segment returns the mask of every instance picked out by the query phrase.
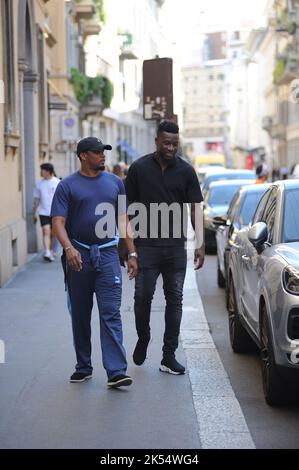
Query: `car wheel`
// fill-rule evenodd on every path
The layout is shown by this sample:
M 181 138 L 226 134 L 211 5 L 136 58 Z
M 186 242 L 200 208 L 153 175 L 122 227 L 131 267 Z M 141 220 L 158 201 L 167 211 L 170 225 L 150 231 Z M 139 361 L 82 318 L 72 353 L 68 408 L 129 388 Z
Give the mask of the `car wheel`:
M 217 281 L 218 287 L 223 288 L 225 287 L 226 283 L 226 281 L 220 269 L 220 265 L 218 257 L 217 258 Z
M 261 365 L 262 377 L 264 396 L 267 403 L 272 406 L 287 404 L 291 402 L 293 397 L 288 394 L 287 388 L 279 374 L 276 364 L 275 364 L 273 348 L 269 324 L 267 317 L 266 307 L 264 305 L 262 313 L 260 329 L 261 353 Z
M 229 281 L 228 306 L 228 310 L 229 330 L 230 340 L 233 351 L 237 353 L 244 353 L 252 351 L 255 347 L 254 343 L 244 327 L 241 322 L 236 301 L 235 289 L 233 280 L 231 277 Z

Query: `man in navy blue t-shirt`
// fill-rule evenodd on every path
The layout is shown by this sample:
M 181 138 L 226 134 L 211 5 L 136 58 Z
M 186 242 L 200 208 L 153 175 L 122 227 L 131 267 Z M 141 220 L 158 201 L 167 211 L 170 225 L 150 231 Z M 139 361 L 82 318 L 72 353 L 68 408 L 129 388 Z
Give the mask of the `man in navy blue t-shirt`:
M 123 183 L 117 176 L 104 171 L 105 159 L 104 150 L 111 150 L 112 146 L 103 144 L 100 140 L 94 137 L 87 137 L 78 142 L 77 153 L 81 163 L 81 170 L 65 178 L 59 183 L 53 199 L 51 211 L 54 233 L 64 249 L 62 259 L 69 305 L 72 321 L 73 335 L 77 361 L 76 370 L 70 378 L 70 382 L 82 382 L 92 377 L 91 350 L 91 313 L 93 305 L 93 295 L 96 294 L 100 319 L 100 331 L 103 365 L 108 375 L 108 386 L 113 388 L 130 385 L 133 380 L 126 374 L 127 366 L 126 354 L 123 344 L 122 326 L 120 313 L 121 295 L 121 272 L 117 247 L 119 235 L 124 239 L 128 252 L 128 269 L 129 279 L 133 279 L 137 273 L 137 257 L 126 212 L 126 198 Z

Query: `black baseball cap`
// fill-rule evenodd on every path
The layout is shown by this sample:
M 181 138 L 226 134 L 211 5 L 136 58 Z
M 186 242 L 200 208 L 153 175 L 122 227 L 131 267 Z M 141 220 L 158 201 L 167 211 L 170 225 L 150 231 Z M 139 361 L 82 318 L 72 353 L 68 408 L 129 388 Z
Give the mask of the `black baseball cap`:
M 112 150 L 112 146 L 108 144 L 104 144 L 101 140 L 95 137 L 87 137 L 80 140 L 77 145 L 77 148 L 76 152 L 79 157 L 82 152 L 92 151 L 107 150 Z

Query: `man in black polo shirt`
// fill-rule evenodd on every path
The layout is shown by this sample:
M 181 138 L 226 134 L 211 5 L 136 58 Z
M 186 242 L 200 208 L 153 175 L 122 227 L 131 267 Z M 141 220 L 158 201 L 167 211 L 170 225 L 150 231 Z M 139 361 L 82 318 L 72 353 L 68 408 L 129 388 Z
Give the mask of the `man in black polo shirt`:
M 130 203 L 140 203 L 146 207 L 147 218 L 146 236 L 135 238 L 139 269 L 135 284 L 135 302 L 134 306 L 136 327 L 138 339 L 133 355 L 133 359 L 136 365 L 140 365 L 144 362 L 150 338 L 150 314 L 152 301 L 158 276 L 162 273 L 164 293 L 166 301 L 165 318 L 165 327 L 163 353 L 160 370 L 174 374 L 184 374 L 185 369 L 175 358 L 175 352 L 178 346 L 178 339 L 182 314 L 182 308 L 183 286 L 185 277 L 187 256 L 186 256 L 183 215 L 186 209 L 186 203 L 191 203 L 191 221 L 194 228 L 196 204 L 202 202 L 202 196 L 199 183 L 193 167 L 176 155 L 178 150 L 179 142 L 179 127 L 171 121 L 162 121 L 158 128 L 156 140 L 156 152 L 142 157 L 133 163 L 129 169 L 125 184 L 128 199 Z M 166 217 L 154 217 L 152 210 L 156 208 L 158 203 L 167 206 L 175 205 L 181 212 L 170 211 Z M 196 249 L 194 257 L 195 269 L 199 269 L 204 263 L 204 245 Z M 164 228 L 169 225 L 168 233 Z

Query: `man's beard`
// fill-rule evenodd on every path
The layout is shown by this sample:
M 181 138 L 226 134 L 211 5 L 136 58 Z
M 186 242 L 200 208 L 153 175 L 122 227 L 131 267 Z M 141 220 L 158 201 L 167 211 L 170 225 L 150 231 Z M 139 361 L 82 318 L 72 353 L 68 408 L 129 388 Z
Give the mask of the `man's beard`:
M 105 169 L 105 164 L 100 165 L 102 166 L 98 166 L 93 169 L 98 172 L 99 171 L 104 171 Z

